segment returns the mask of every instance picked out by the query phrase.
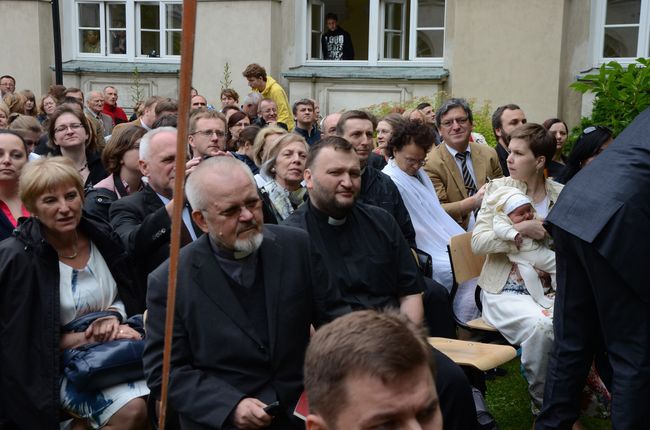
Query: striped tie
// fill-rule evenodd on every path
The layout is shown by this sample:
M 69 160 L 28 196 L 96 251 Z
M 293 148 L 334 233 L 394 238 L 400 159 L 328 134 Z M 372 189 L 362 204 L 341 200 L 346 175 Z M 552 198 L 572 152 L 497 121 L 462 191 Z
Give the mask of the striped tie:
M 464 183 L 468 196 L 474 195 L 477 191 L 476 185 L 471 175 L 467 166 L 467 156 L 469 155 L 469 151 L 465 151 L 464 153 L 457 152 L 454 156 L 461 161 L 461 171 L 463 178 Z

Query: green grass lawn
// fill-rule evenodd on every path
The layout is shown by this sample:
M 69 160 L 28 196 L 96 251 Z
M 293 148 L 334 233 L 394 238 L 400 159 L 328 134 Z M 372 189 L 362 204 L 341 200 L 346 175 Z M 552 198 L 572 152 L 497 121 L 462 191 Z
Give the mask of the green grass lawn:
M 530 411 L 530 403 L 525 380 L 520 371 L 520 361 L 518 357 L 501 367 L 507 371 L 506 375 L 487 382 L 487 392 L 486 399 L 490 411 L 495 418 L 500 430 L 526 430 L 532 428 L 533 417 Z M 596 430 L 611 429 L 611 421 L 592 418 L 584 418 L 582 422 L 586 428 Z

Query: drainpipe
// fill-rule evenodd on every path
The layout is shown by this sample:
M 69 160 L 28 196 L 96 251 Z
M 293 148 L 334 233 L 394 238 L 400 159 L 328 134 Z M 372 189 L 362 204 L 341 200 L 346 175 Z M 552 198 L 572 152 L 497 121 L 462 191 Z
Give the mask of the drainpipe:
M 55 71 L 55 80 L 57 85 L 63 85 L 62 65 L 61 42 L 60 17 L 59 12 L 59 0 L 51 0 L 52 12 L 53 36 L 54 49 Z

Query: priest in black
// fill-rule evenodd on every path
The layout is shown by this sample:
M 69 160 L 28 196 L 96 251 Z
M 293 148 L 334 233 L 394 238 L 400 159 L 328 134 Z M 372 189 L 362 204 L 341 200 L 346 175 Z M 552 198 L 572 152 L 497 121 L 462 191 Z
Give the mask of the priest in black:
M 266 428 L 279 430 L 304 429 L 304 424 L 292 415 L 302 390 L 302 370 L 304 354 L 310 335 L 310 325 L 318 326 L 351 311 L 327 281 L 327 276 L 314 267 L 308 235 L 298 229 L 262 223 L 262 204 L 250 169 L 243 163 L 231 157 L 214 157 L 202 162 L 188 178 L 186 192 L 194 210 L 191 216 L 206 234 L 181 250 L 170 371 L 169 405 L 179 416 L 182 429 Z M 168 266 L 167 261 L 149 276 L 147 340 L 143 361 L 147 382 L 155 399 L 160 397 L 165 321 Z M 274 412 L 263 409 L 278 402 Z
M 333 135 L 311 147 L 306 164 L 305 179 L 311 199 L 284 222 L 288 225 L 298 227 L 307 231 L 315 248 L 315 258 L 322 261 L 333 283 L 337 286 L 344 300 L 354 309 L 382 309 L 388 307 L 396 307 L 417 324 L 422 324 L 423 318 L 422 290 L 423 282 L 409 247 L 393 217 L 382 209 L 356 202 L 361 180 L 361 171 L 358 158 L 352 145 L 345 139 Z M 475 409 L 468 381 L 460 368 L 440 352 L 436 356 L 439 370 L 436 383 L 440 397 L 446 429 L 473 429 L 476 425 Z

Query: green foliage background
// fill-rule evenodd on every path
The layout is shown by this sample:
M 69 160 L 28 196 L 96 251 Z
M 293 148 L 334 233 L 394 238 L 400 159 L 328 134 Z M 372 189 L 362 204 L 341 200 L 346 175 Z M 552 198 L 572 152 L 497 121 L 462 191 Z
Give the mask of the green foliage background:
M 635 63 L 630 64 L 626 67 L 614 61 L 602 65 L 597 73 L 587 75 L 571 85 L 571 88 L 581 93 L 592 92 L 595 96 L 591 117 L 582 117 L 580 124 L 571 131 L 569 138 L 569 144 L 565 146 L 567 152 L 586 127 L 594 125 L 606 126 L 611 129 L 616 137 L 639 114 L 650 106 L 650 59 L 644 58 L 638 58 Z
M 442 103 L 442 102 L 451 97 L 446 93 L 441 91 L 431 96 L 419 97 L 402 103 L 398 102 L 385 102 L 369 106 L 362 109 L 371 113 L 380 119 L 391 113 L 402 113 L 407 110 L 415 108 L 421 103 L 427 102 L 431 104 L 435 111 Z M 480 105 L 473 99 L 467 99 L 472 109 L 473 117 L 473 131 L 483 135 L 490 146 L 495 147 L 497 143 L 492 131 L 491 121 L 492 109 L 490 101 L 487 101 Z

